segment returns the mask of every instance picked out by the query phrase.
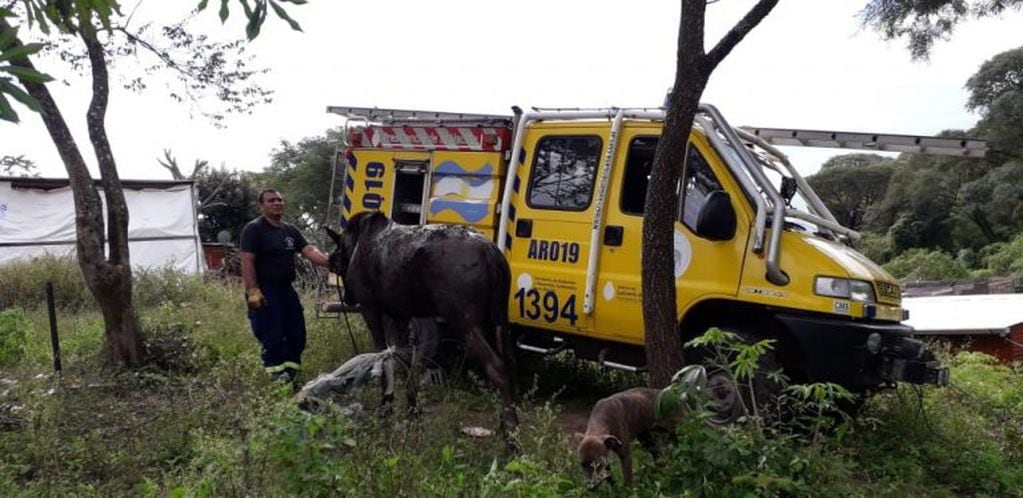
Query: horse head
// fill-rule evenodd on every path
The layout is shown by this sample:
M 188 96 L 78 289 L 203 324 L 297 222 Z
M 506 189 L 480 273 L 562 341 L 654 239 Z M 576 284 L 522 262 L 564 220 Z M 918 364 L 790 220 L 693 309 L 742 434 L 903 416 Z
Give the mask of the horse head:
M 367 238 L 374 234 L 381 229 L 386 227 L 389 221 L 385 215 L 379 212 L 363 212 L 357 214 L 350 219 L 345 229 L 340 234 L 329 227 L 324 227 L 328 234 L 335 244 L 335 248 L 328 258 L 329 267 L 331 271 L 345 280 L 345 291 L 344 301 L 351 306 L 357 303 L 356 296 L 348 289 L 349 275 L 349 269 L 356 258 L 360 239 Z

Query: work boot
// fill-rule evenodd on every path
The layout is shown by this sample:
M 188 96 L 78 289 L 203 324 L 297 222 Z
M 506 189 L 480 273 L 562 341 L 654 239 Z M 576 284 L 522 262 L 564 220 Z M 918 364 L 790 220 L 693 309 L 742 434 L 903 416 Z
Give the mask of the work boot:
M 297 378 L 297 370 L 290 368 L 286 368 L 285 370 L 271 374 L 271 378 L 273 381 L 277 381 L 288 384 L 291 386 L 293 393 L 297 393 L 299 389 Z

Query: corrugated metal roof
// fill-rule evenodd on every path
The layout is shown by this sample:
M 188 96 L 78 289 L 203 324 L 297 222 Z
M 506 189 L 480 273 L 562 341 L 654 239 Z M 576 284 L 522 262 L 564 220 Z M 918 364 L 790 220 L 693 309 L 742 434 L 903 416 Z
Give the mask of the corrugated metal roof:
M 1010 328 L 1023 323 L 1023 294 L 985 294 L 983 295 L 967 295 L 903 298 L 902 307 L 908 309 L 910 316 L 904 323 L 911 326 L 921 335 L 1006 335 Z

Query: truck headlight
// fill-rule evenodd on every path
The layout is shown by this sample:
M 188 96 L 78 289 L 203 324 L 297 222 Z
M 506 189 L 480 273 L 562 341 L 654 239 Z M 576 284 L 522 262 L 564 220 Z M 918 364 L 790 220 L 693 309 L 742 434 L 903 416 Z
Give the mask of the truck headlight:
M 814 292 L 818 295 L 846 299 L 863 302 L 875 302 L 875 295 L 872 283 L 865 281 L 833 277 L 822 277 L 818 276 L 815 280 Z

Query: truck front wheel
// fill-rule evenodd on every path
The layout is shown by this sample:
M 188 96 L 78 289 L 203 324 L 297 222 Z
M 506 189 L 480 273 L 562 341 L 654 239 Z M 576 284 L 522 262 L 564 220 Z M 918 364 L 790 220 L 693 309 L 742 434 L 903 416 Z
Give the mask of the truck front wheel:
M 772 378 L 774 373 L 780 369 L 774 350 L 767 350 L 758 358 L 756 369 L 751 376 L 738 379 L 733 364 L 736 359 L 736 352 L 720 353 L 703 348 L 687 349 L 687 363 L 703 364 L 707 371 L 707 410 L 711 412 L 710 423 L 719 426 L 732 424 L 747 416 L 754 416 L 763 419 L 775 419 L 780 415 L 778 402 L 783 386 Z M 754 342 L 754 336 L 733 329 L 744 341 L 750 344 Z

